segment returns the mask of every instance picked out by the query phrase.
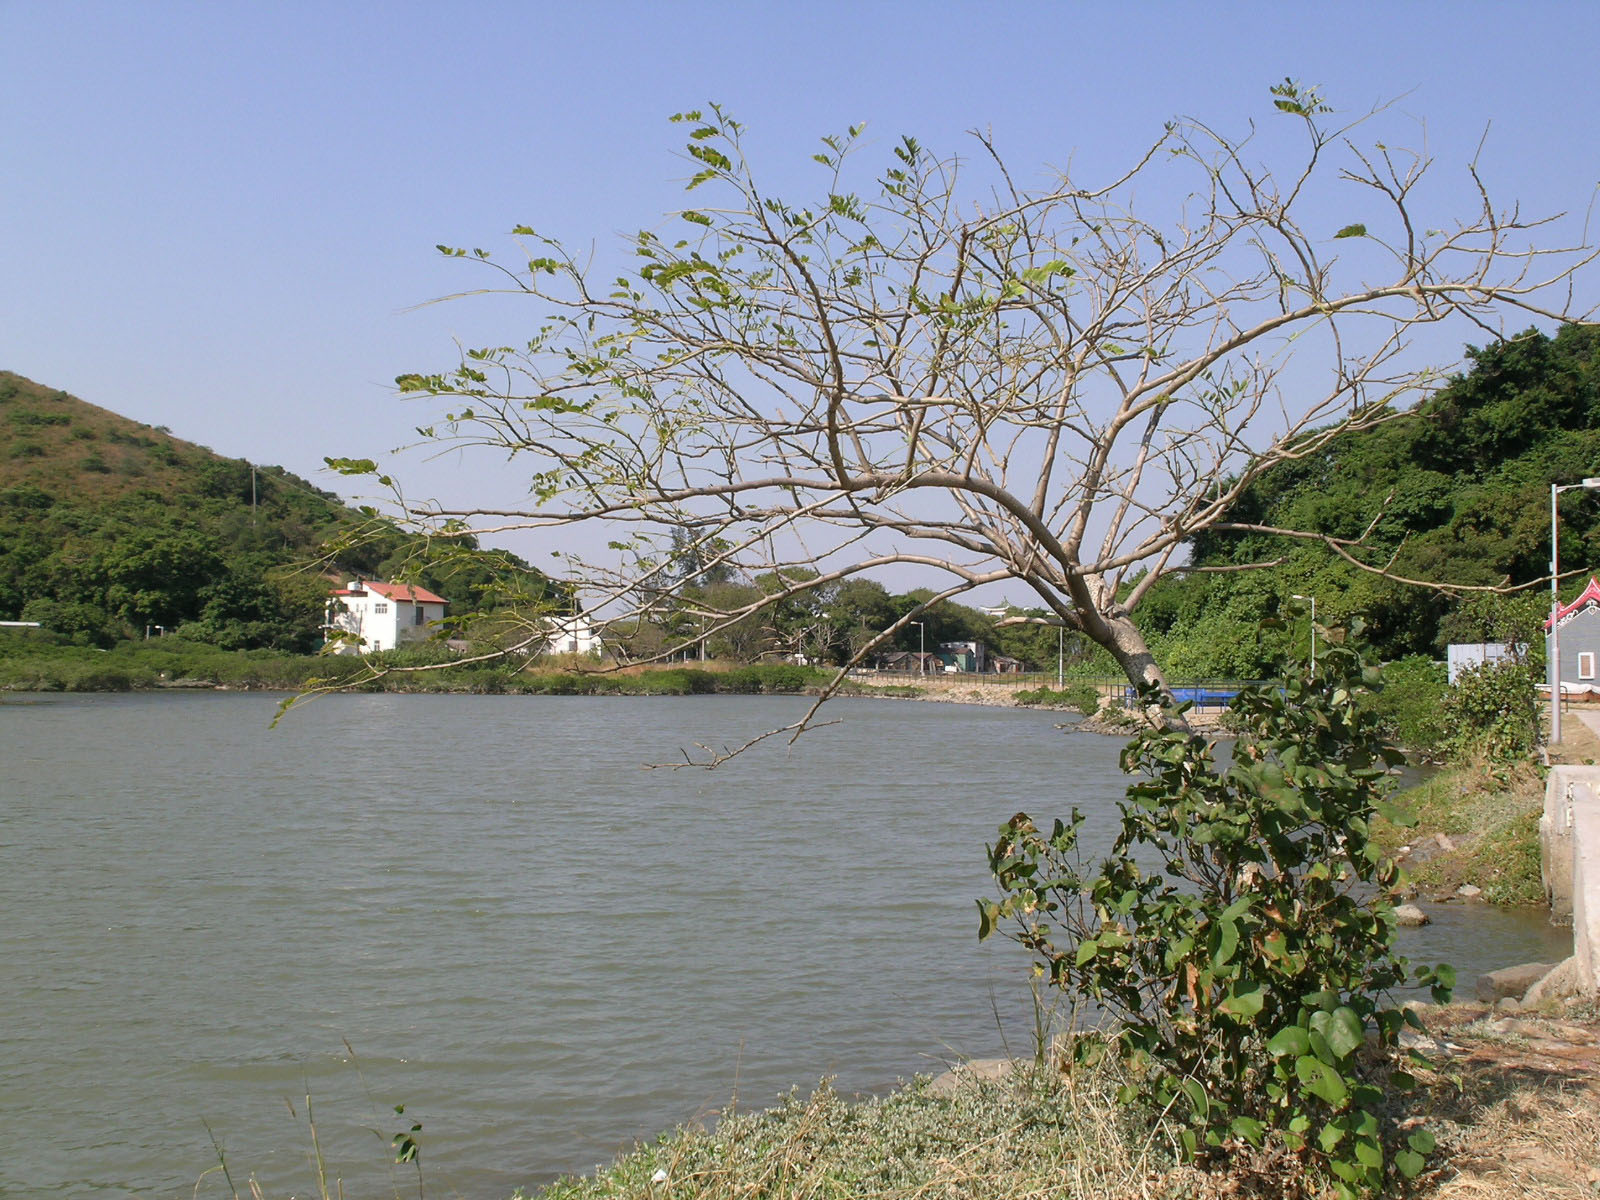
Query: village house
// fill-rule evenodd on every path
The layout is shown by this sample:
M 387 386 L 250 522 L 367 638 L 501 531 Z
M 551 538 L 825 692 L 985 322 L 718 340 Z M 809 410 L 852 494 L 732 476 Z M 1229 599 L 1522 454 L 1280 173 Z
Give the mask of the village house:
M 447 600 L 418 585 L 357 580 L 330 592 L 325 623 L 325 639 L 338 654 L 373 653 L 393 649 L 402 643 L 424 639 L 432 635 L 444 617 Z
M 987 645 L 981 641 L 953 641 L 939 643 L 938 657 L 946 672 L 981 673 L 989 670 Z
M 1559 677 L 1561 693 L 1569 698 L 1578 695 L 1582 698 L 1600 699 L 1600 582 L 1592 576 L 1586 587 L 1572 602 L 1559 608 L 1554 618 L 1558 633 Z M 1546 619 L 1544 626 L 1548 639 L 1552 626 L 1552 619 Z
M 602 650 L 602 639 L 587 614 L 579 612 L 569 616 L 551 618 L 549 622 L 550 634 L 545 651 L 552 654 L 569 653 L 599 656 Z
M 1447 683 L 1454 685 L 1463 672 L 1489 665 L 1522 662 L 1529 648 L 1523 643 L 1503 643 L 1452 643 L 1447 646 Z
M 892 672 L 924 674 L 942 671 L 942 665 L 932 652 L 924 653 L 913 651 L 891 650 L 877 655 L 873 665 L 879 670 Z

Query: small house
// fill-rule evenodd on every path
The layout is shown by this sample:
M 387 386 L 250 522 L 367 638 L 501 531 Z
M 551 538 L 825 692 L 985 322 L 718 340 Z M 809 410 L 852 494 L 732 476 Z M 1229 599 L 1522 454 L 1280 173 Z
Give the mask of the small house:
M 402 643 L 429 638 L 443 619 L 448 601 L 420 586 L 358 579 L 330 592 L 325 623 L 326 640 L 338 654 L 374 653 L 393 649 Z
M 925 653 L 914 651 L 893 650 L 884 652 L 877 656 L 875 663 L 877 669 L 882 671 L 925 674 L 940 671 L 942 667 L 937 657 L 931 652 Z
M 986 644 L 981 641 L 953 641 L 939 643 L 938 657 L 946 672 L 982 673 L 988 669 L 988 657 Z
M 545 652 L 552 654 L 571 653 L 598 656 L 602 649 L 602 639 L 587 614 L 579 612 L 568 616 L 553 618 L 549 622 L 550 632 Z
M 1547 637 L 1551 634 L 1553 620 L 1558 642 L 1557 651 L 1560 687 L 1563 694 L 1590 693 L 1592 698 L 1600 698 L 1600 582 L 1591 577 L 1585 589 L 1570 603 L 1559 607 L 1554 617 L 1544 622 Z

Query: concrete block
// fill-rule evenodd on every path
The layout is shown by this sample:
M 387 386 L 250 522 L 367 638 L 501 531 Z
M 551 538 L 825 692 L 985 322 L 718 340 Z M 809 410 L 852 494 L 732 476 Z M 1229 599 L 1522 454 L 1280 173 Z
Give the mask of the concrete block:
M 1560 765 L 1551 768 L 1547 781 L 1544 811 L 1540 823 L 1542 876 L 1553 923 L 1564 924 L 1571 919 L 1573 906 L 1572 881 L 1572 837 L 1574 798 L 1582 791 L 1591 796 L 1600 791 L 1600 767 Z
M 1572 788 L 1571 813 L 1571 880 L 1575 970 L 1580 991 L 1588 995 L 1600 994 L 1600 788 L 1593 783 L 1577 784 Z
M 1554 1001 L 1578 994 L 1582 990 L 1575 958 L 1569 957 L 1532 985 L 1523 998 L 1521 1007 L 1526 1010 L 1538 1009 L 1548 1001 Z

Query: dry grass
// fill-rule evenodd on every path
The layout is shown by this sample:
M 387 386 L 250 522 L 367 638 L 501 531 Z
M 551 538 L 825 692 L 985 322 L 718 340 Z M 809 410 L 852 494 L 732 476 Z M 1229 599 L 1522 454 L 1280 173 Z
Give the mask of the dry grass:
M 1454 1046 L 1455 1061 L 1424 1098 L 1430 1124 L 1437 1130 L 1445 1158 L 1429 1179 L 1425 1194 L 1444 1200 L 1593 1200 L 1600 1192 L 1600 1025 L 1594 1012 L 1569 1011 L 1552 1019 L 1495 1019 L 1479 1006 L 1461 1005 L 1445 1011 L 1428 1023 Z
M 1600 761 L 1600 741 L 1580 717 L 1578 708 L 1573 707 L 1566 710 L 1563 715 L 1561 744 L 1550 749 L 1549 757 L 1552 763 L 1576 764 L 1593 764 Z M 1582 711 L 1592 713 L 1595 709 L 1586 705 Z
M 54 495 L 71 496 L 78 503 L 104 502 L 143 488 L 170 494 L 199 466 L 218 458 L 207 449 L 9 372 L 0 370 L 0 491 L 27 483 Z

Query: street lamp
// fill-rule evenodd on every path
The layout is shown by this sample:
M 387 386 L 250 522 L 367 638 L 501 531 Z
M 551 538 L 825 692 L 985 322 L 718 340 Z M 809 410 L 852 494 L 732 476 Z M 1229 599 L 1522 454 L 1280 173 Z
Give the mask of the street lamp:
M 1575 484 L 1563 485 L 1551 484 L 1551 613 L 1548 646 L 1548 670 L 1551 686 L 1551 708 L 1549 744 L 1552 748 L 1561 742 L 1561 667 L 1560 663 L 1558 619 L 1560 608 L 1559 589 L 1558 514 L 1557 500 L 1560 493 L 1568 490 L 1600 488 L 1600 477 L 1588 477 Z
M 918 674 L 925 674 L 925 627 L 924 622 L 919 621 L 909 622 L 917 625 L 919 629 L 919 649 Z
M 1314 675 L 1316 662 L 1315 655 L 1316 597 L 1312 595 L 1292 594 L 1293 599 L 1309 601 L 1310 605 L 1311 636 L 1310 651 L 1310 670 Z

